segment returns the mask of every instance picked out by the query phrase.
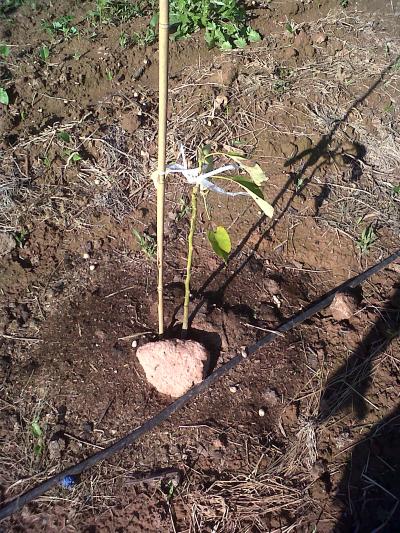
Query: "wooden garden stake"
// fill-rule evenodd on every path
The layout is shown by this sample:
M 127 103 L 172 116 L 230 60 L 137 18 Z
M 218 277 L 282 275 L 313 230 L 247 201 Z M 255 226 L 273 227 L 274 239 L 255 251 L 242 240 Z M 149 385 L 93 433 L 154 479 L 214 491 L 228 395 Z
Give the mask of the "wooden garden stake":
M 160 0 L 159 5 L 159 119 L 158 142 L 158 170 L 157 193 L 157 256 L 158 278 L 158 307 L 159 335 L 163 335 L 164 331 L 164 314 L 163 281 L 164 245 L 164 198 L 166 162 L 167 113 L 168 97 L 168 60 L 169 38 L 169 4 L 168 0 Z

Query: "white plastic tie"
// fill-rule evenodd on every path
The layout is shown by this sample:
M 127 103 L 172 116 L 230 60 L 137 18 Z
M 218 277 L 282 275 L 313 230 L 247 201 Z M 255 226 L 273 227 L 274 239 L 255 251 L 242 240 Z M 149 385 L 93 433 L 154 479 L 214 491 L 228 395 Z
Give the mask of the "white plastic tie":
M 200 185 L 201 189 L 206 189 L 221 194 L 234 197 L 237 196 L 249 195 L 245 192 L 234 192 L 226 191 L 222 188 L 216 185 L 207 178 L 221 174 L 225 172 L 237 169 L 237 166 L 232 164 L 226 165 L 206 173 L 202 173 L 199 168 L 188 168 L 188 164 L 184 148 L 182 145 L 180 148 L 180 155 L 182 160 L 182 164 L 176 163 L 167 166 L 166 174 L 178 173 L 183 175 L 188 183 L 194 185 Z

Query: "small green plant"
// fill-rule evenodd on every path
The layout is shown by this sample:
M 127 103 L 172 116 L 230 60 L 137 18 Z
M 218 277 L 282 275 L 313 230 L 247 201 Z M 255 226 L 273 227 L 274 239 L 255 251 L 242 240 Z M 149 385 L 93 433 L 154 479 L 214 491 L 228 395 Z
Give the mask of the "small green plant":
M 295 34 L 297 27 L 296 23 L 288 20 L 286 23 L 285 28 L 291 35 Z
M 179 208 L 177 212 L 176 219 L 178 222 L 180 221 L 187 216 L 190 212 L 190 205 L 187 198 L 181 198 L 179 202 Z
M 94 25 L 99 24 L 118 24 L 126 22 L 133 18 L 148 15 L 155 6 L 156 4 L 156 0 L 140 0 L 133 2 L 130 0 L 96 0 L 96 6 L 94 10 L 89 11 L 88 17 Z
M 173 165 L 169 171 L 181 173 L 186 176 L 189 182 L 194 183 L 191 195 L 191 209 L 190 226 L 188 238 L 188 251 L 186 269 L 184 304 L 183 314 L 182 337 L 186 336 L 188 330 L 189 314 L 190 285 L 194 246 L 194 237 L 196 229 L 198 194 L 202 194 L 205 203 L 205 195 L 211 191 L 230 195 L 245 194 L 253 199 L 264 215 L 272 218 L 274 209 L 264 198 L 260 186 L 268 180 L 260 166 L 256 163 L 234 152 L 223 153 L 219 152 L 212 153 L 209 146 L 205 145 L 199 149 L 198 154 L 197 168 L 193 169 L 188 168 L 185 155 L 182 150 L 183 165 Z M 213 250 L 226 264 L 231 250 L 231 240 L 227 230 L 222 226 L 217 226 L 214 230 L 213 226 L 206 234 Z M 226 192 L 213 182 L 216 180 L 222 180 L 241 187 L 245 191 L 238 193 Z M 214 170 L 214 161 L 215 157 L 224 157 L 234 162 Z M 224 171 L 239 170 L 244 171 L 245 175 L 223 175 Z M 157 183 L 157 172 L 153 177 Z
M 49 58 L 50 52 L 49 48 L 44 44 L 43 43 L 41 47 L 39 50 L 39 55 L 40 59 L 44 62 L 47 62 L 48 58 Z
M 339 0 L 339 3 L 341 7 L 346 8 L 349 6 L 349 0 Z
M 275 68 L 274 73 L 276 80 L 273 84 L 272 88 L 275 94 L 279 96 L 283 95 L 283 94 L 289 90 L 291 83 L 290 79 L 292 74 L 291 70 L 285 67 L 279 66 Z
M 107 69 L 106 70 L 106 76 L 107 80 L 112 81 L 113 79 L 113 75 L 111 71 Z
M 362 231 L 360 236 L 357 241 L 357 245 L 360 249 L 362 254 L 368 253 L 371 247 L 376 241 L 378 237 L 375 231 L 373 224 L 370 224 Z
M 392 190 L 393 195 L 396 196 L 400 195 L 400 184 L 395 186 L 394 186 Z
M 157 35 L 156 31 L 156 27 L 151 25 L 151 22 L 150 24 L 144 32 L 134 32 L 132 39 L 133 44 L 136 44 L 140 46 L 147 46 L 151 44 L 155 41 Z
M 10 47 L 6 44 L 1 44 L 0 47 L 0 56 L 4 58 L 8 57 L 10 54 Z
M 244 48 L 249 42 L 258 42 L 262 39 L 259 33 L 247 24 L 247 16 L 245 8 L 238 0 L 172 0 L 170 6 L 171 15 L 170 13 L 171 33 L 173 38 L 178 39 L 185 38 L 200 29 L 205 29 L 205 40 L 210 48 L 216 46 L 223 50 L 230 50 L 233 48 Z
M 27 231 L 23 229 L 22 230 L 14 233 L 13 236 L 14 240 L 16 241 L 17 245 L 19 248 L 23 248 L 28 238 L 28 231 Z
M 157 245 L 156 238 L 146 233 L 141 234 L 137 230 L 133 229 L 132 231 L 138 242 L 140 248 L 143 253 L 150 259 L 154 259 L 157 249 Z
M 54 35 L 61 34 L 67 39 L 77 35 L 78 31 L 76 27 L 71 24 L 74 17 L 70 15 L 65 15 L 53 21 L 42 21 L 42 26 L 50 35 Z
M 383 109 L 384 113 L 389 114 L 393 113 L 395 109 L 394 103 L 392 101 L 388 101 L 390 102 L 386 103 Z
M 82 160 L 82 158 L 78 151 L 68 150 L 66 150 L 63 151 L 63 156 L 66 160 L 66 166 L 68 166 L 70 162 L 75 163 L 76 163 Z
M 68 132 L 67 132 L 63 130 L 57 133 L 57 137 L 63 142 L 67 144 L 71 141 L 71 137 Z
M 52 161 L 50 157 L 46 155 L 47 156 L 42 156 L 42 161 L 46 168 L 50 168 L 52 163 Z
M 172 499 L 176 488 L 175 484 L 173 480 L 169 480 L 166 487 L 166 497 L 168 502 Z
M 129 42 L 129 37 L 127 33 L 123 32 L 121 32 L 119 36 L 119 46 L 123 49 L 125 49 L 127 46 Z
M 0 87 L 0 104 L 7 105 L 9 104 L 9 96 L 6 90 L 2 87 Z
M 33 449 L 34 453 L 38 458 L 42 455 L 44 447 L 44 440 L 43 431 L 41 427 L 37 418 L 35 418 L 32 422 L 30 428 L 32 434 L 34 439 L 34 445 Z
M 78 52 L 74 52 L 73 56 L 72 57 L 74 60 L 79 61 L 82 55 L 82 54 Z

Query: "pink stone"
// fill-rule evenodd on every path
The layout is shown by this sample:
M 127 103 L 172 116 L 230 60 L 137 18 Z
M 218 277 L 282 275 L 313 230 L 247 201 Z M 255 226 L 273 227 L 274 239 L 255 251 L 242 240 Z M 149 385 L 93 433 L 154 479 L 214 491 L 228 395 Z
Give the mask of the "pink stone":
M 178 339 L 150 342 L 137 350 L 137 357 L 145 373 L 147 379 L 160 393 L 168 395 L 175 398 L 181 396 L 193 386 L 203 380 L 209 367 L 209 353 L 203 345 L 197 342 L 190 340 L 183 341 Z
M 338 321 L 351 319 L 350 318 L 354 315 L 358 308 L 358 301 L 356 295 L 350 292 L 338 292 L 335 296 L 333 301 L 329 307 L 329 311 L 333 318 Z

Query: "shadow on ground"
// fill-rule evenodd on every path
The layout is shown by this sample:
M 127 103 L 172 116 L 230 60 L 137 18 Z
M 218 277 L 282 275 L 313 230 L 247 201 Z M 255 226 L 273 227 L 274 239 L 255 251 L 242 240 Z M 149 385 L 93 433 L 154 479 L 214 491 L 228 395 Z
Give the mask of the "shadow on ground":
M 352 103 L 342 117 L 334 121 L 330 131 L 322 137 L 316 145 L 296 155 L 285 163 L 285 167 L 291 167 L 296 164 L 302 162 L 299 172 L 289 172 L 289 178 L 271 204 L 276 208 L 290 187 L 295 186 L 289 197 L 281 208 L 278 216 L 263 231 L 263 226 L 267 221 L 267 217 L 263 216 L 252 226 L 229 258 L 230 261 L 240 256 L 244 248 L 255 231 L 261 231 L 260 236 L 252 250 L 236 268 L 233 272 L 216 291 L 207 291 L 211 284 L 225 268 L 224 264 L 220 265 L 208 278 L 200 288 L 195 292 L 198 302 L 190 316 L 190 323 L 192 323 L 197 313 L 208 301 L 214 302 L 223 302 L 225 291 L 231 283 L 243 270 L 256 255 L 261 244 L 276 228 L 290 207 L 296 196 L 302 193 L 318 171 L 324 166 L 331 164 L 336 155 L 342 155 L 351 166 L 351 179 L 357 180 L 360 176 L 361 168 L 360 162 L 365 158 L 366 150 L 364 146 L 354 143 L 358 153 L 351 156 L 344 156 L 341 148 L 332 149 L 331 145 L 340 126 L 346 124 L 352 112 L 362 104 L 383 82 L 394 66 L 400 59 L 398 55 L 381 73 L 369 89 Z M 316 198 L 316 208 L 320 207 L 320 203 L 330 194 L 329 187 L 323 190 L 320 196 Z
M 373 531 L 398 532 L 400 528 L 400 404 L 392 413 L 376 424 L 366 436 L 355 446 L 340 483 L 336 495 L 343 507 L 342 514 L 334 530 L 339 533 Z M 371 407 L 367 396 L 373 376 L 374 366 L 378 359 L 400 335 L 400 283 L 396 288 L 394 295 L 384 308 L 380 310 L 379 317 L 362 341 L 338 371 L 329 379 L 322 394 L 320 406 L 319 422 L 325 421 L 352 406 L 357 417 L 361 421 L 365 419 Z

